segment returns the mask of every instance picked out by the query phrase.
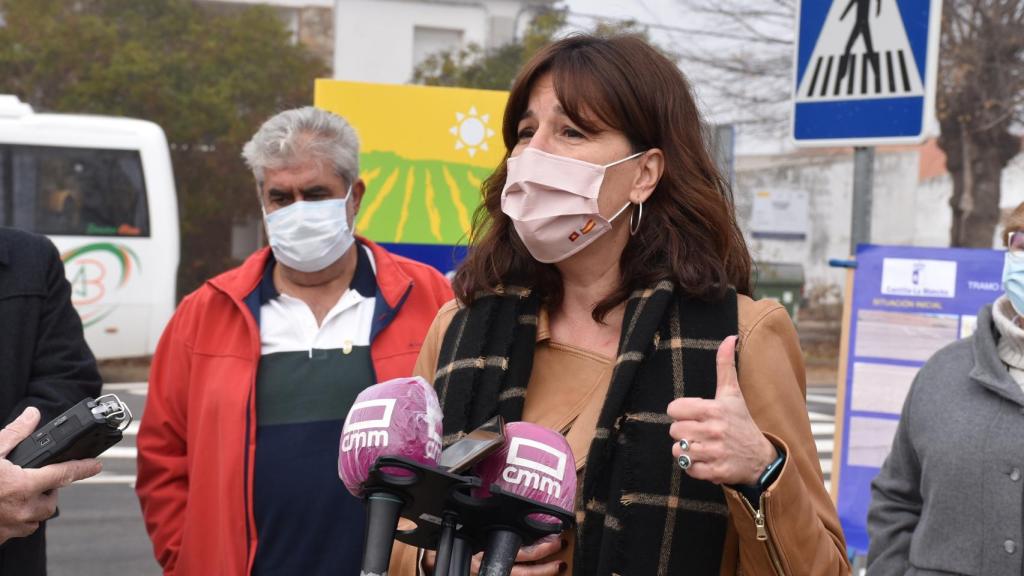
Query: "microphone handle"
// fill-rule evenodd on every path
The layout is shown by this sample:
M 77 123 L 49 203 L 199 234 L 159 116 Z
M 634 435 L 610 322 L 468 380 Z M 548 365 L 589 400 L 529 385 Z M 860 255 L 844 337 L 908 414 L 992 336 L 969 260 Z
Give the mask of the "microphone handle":
M 480 576 L 509 576 L 522 543 L 522 539 L 517 533 L 507 530 L 494 530 L 488 534 L 488 543 L 484 555 Z
M 361 572 L 361 576 L 386 576 L 388 572 L 393 543 L 401 511 L 404 506 L 404 500 L 386 492 L 376 492 L 367 497 L 367 521 L 364 553 Z
M 462 537 L 456 536 L 453 547 L 452 554 L 452 561 L 448 576 L 470 576 L 472 554 L 472 550 L 468 542 Z
M 443 518 L 442 525 L 442 530 L 439 538 L 434 571 L 435 576 L 450 576 L 452 563 L 455 534 L 455 519 L 452 514 L 446 513 Z

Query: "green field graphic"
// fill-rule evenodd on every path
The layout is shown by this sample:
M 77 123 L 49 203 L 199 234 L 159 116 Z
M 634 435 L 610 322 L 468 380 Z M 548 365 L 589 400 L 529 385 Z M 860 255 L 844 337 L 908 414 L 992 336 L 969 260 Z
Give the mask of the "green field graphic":
M 367 187 L 357 219 L 356 231 L 376 242 L 450 245 L 465 244 L 468 238 L 472 216 L 481 199 L 481 184 L 493 170 L 482 167 L 431 160 L 409 160 L 391 152 L 371 152 L 360 155 L 361 175 Z

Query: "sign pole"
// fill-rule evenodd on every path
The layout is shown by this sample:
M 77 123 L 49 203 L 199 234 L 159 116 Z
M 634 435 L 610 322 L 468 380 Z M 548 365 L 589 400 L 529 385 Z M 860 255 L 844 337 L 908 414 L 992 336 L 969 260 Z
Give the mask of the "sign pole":
M 871 239 L 871 225 L 874 163 L 875 150 L 874 146 L 856 146 L 854 154 L 854 172 L 853 195 L 851 218 L 850 255 L 855 257 L 857 245 L 869 243 Z
M 871 227 L 875 146 L 923 143 L 934 108 L 943 0 L 797 0 L 791 136 L 796 147 L 854 147 L 849 254 L 856 258 L 858 246 L 872 242 Z M 910 349 L 900 346 L 899 333 L 890 334 L 887 326 L 871 331 L 876 324 L 899 323 L 908 314 L 930 310 L 937 303 L 961 314 L 960 298 L 940 302 L 930 297 L 912 302 L 915 310 L 887 309 L 872 302 L 860 309 L 856 292 L 881 291 L 883 259 L 877 253 L 882 249 L 895 260 L 919 260 L 926 249 L 876 247 L 861 254 L 860 259 L 837 261 L 835 265 L 849 268 L 845 298 L 832 473 L 832 497 L 836 502 L 848 546 L 862 557 L 853 559 L 858 569 L 867 549 L 866 517 L 871 483 L 885 455 L 883 447 L 876 446 L 878 434 L 894 428 L 899 416 L 899 406 L 885 405 L 885 398 L 872 398 L 874 387 L 892 388 L 891 378 L 903 378 L 900 385 L 909 388 L 911 368 L 905 366 Z M 859 311 L 870 311 L 863 321 L 870 324 L 867 334 L 891 339 L 877 345 L 858 332 Z M 910 276 L 900 279 L 916 290 L 920 272 L 911 261 Z M 863 390 L 858 397 L 852 374 L 857 370 Z M 862 341 L 868 347 L 860 352 L 867 360 L 855 357 Z M 909 298 L 879 299 L 907 303 Z M 930 267 L 944 270 L 941 262 Z

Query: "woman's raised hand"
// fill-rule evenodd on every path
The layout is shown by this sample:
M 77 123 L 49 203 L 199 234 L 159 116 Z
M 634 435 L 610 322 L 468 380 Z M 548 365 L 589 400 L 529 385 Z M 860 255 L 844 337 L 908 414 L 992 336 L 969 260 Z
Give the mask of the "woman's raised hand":
M 777 456 L 776 449 L 761 431 L 751 417 L 738 382 L 735 359 L 737 336 L 730 336 L 723 341 L 717 352 L 717 391 L 714 400 L 698 398 L 678 398 L 669 404 L 667 413 L 675 421 L 670 428 L 670 435 L 676 441 L 672 450 L 673 457 L 678 460 L 683 454 L 689 458 L 689 465 L 684 468 L 691 477 L 727 485 L 755 485 L 764 470 Z

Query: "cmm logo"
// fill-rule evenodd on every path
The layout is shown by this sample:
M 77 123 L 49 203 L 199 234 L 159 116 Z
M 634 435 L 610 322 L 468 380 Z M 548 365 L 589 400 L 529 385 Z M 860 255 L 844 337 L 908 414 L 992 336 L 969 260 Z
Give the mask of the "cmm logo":
M 108 316 L 116 310 L 117 304 L 106 299 L 109 294 L 125 287 L 141 270 L 139 259 L 135 252 L 125 245 L 109 242 L 97 242 L 80 246 L 67 251 L 61 255 L 64 264 L 67 278 L 71 286 L 71 301 L 78 311 L 85 328 L 97 323 Z
M 388 447 L 389 437 L 388 431 L 396 403 L 396 399 L 379 399 L 365 401 L 354 404 L 349 413 L 344 424 L 341 448 L 342 452 L 348 452 L 354 449 Z
M 544 492 L 555 498 L 561 498 L 561 483 L 565 472 L 567 458 L 566 454 L 543 443 L 525 438 L 517 437 L 511 440 L 505 467 L 502 471 L 502 478 L 511 484 L 524 486 L 528 488 Z

